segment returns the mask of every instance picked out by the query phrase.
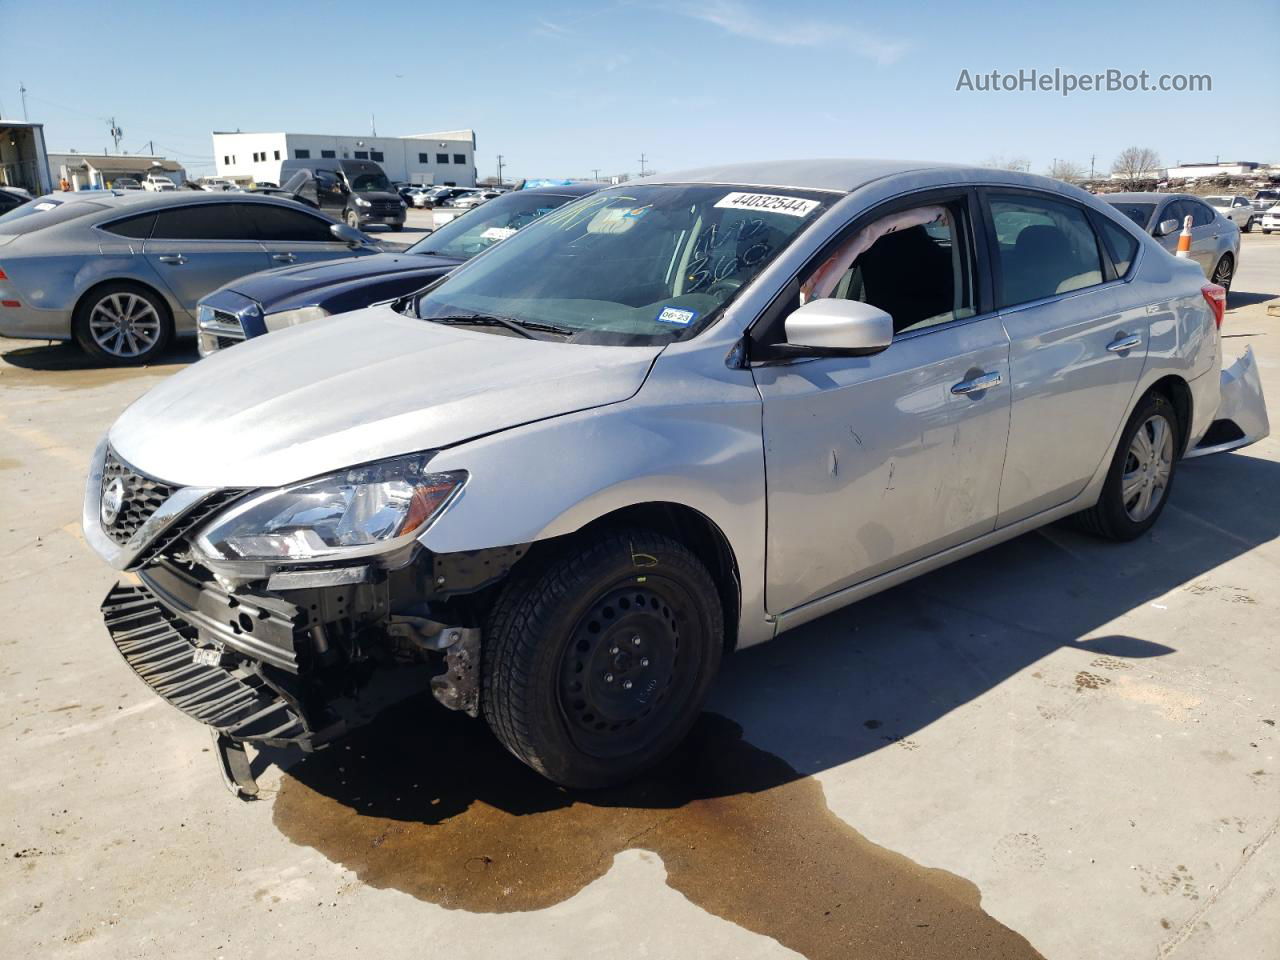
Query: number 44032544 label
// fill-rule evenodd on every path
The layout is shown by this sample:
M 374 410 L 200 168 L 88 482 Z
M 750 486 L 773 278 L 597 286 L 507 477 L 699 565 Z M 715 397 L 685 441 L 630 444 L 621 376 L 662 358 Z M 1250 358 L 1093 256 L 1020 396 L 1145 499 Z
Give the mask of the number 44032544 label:
M 715 203 L 716 208 L 747 210 L 763 213 L 778 213 L 803 218 L 820 205 L 818 201 L 792 196 L 739 192 L 731 192 Z

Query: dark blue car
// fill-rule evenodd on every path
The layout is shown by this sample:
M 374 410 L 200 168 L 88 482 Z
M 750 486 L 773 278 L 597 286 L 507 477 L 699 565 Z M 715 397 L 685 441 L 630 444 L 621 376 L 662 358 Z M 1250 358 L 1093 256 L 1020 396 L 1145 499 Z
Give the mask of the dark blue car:
M 575 184 L 510 192 L 489 201 L 445 225 L 402 252 L 357 256 L 315 264 L 298 264 L 241 277 L 205 296 L 198 304 L 199 349 L 202 356 L 276 329 L 398 298 L 418 290 L 549 211 L 600 188 L 598 184 Z

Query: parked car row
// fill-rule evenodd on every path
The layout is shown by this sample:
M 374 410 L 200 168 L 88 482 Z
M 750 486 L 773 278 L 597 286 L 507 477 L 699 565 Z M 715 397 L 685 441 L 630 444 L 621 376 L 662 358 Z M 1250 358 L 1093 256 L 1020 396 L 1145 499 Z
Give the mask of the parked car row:
M 1225 287 L 1205 280 L 1202 263 L 1174 258 L 1149 231 L 1180 213 L 1183 199 L 1146 198 L 1147 212 L 1106 203 L 1062 182 L 1015 172 L 877 161 L 803 161 L 694 170 L 586 193 L 531 191 L 491 200 L 407 252 L 257 275 L 229 286 L 225 312 L 279 329 L 204 359 L 159 385 L 118 418 L 97 450 L 84 493 L 85 539 L 111 566 L 137 575 L 111 590 L 101 610 L 114 644 L 154 692 L 213 728 L 223 776 L 241 796 L 257 792 L 243 745 L 323 747 L 400 695 L 427 690 L 446 707 L 483 718 L 514 757 L 569 788 L 616 784 L 660 762 L 691 729 L 725 653 L 768 640 L 828 612 L 1062 517 L 1102 537 L 1132 541 L 1153 527 L 1168 500 L 1181 458 L 1249 444 L 1270 429 L 1251 352 L 1222 370 Z M 85 261 L 56 276 L 99 275 L 120 259 L 171 279 L 236 241 L 226 236 L 183 247 L 158 225 L 172 213 L 254 224 L 260 246 L 278 211 L 326 219 L 275 197 L 231 197 L 159 208 L 132 199 L 0 242 L 0 266 L 18 278 L 57 248 L 56 231 L 85 231 Z M 346 275 L 364 303 L 381 281 L 418 269 L 417 291 L 334 316 Z M 129 307 L 107 293 L 101 323 L 110 338 Z
M 1225 209 L 1212 206 L 1203 198 L 1188 194 L 1132 193 L 1114 193 L 1101 197 L 1149 234 L 1170 253 L 1176 253 L 1180 235 L 1187 217 L 1191 217 L 1191 237 L 1190 256 L 1213 282 L 1229 290 L 1240 256 L 1240 228 L 1226 216 Z

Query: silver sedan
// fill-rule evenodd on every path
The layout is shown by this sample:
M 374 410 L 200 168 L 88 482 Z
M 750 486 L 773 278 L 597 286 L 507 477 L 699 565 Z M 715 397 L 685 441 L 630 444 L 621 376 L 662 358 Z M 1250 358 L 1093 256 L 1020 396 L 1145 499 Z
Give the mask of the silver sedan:
M 1192 216 L 1190 258 L 1200 265 L 1206 277 L 1229 290 L 1240 256 L 1240 228 L 1202 198 L 1189 194 L 1136 193 L 1106 194 L 1101 198 L 1113 206 L 1156 239 L 1159 244 L 1171 253 L 1176 253 L 1185 218 Z
M 0 336 L 31 339 L 74 340 L 91 355 L 110 363 L 140 363 L 154 359 L 174 336 L 194 335 L 196 302 L 209 292 L 240 276 L 294 263 L 316 262 L 379 250 L 369 238 L 327 216 L 287 200 L 249 195 L 97 191 L 44 197 L 0 217 Z
M 1133 541 L 1159 521 L 1182 457 L 1245 444 L 1268 434 L 1266 411 L 1251 353 L 1222 371 L 1223 291 L 1103 202 L 1059 181 L 1012 172 L 926 164 L 819 160 L 730 166 L 670 174 L 597 192 L 548 213 L 413 297 L 278 331 L 216 355 L 168 379 L 118 418 L 98 450 L 86 487 L 82 525 L 89 544 L 113 566 L 139 575 L 113 589 L 102 609 L 114 642 L 154 691 L 218 732 L 218 753 L 240 792 L 254 792 L 242 741 L 319 745 L 371 715 L 385 690 L 427 689 L 446 706 L 483 717 L 512 754 L 559 783 L 592 788 L 637 775 L 667 754 L 694 723 L 724 652 L 764 642 L 820 615 L 1069 515 L 1097 536 Z

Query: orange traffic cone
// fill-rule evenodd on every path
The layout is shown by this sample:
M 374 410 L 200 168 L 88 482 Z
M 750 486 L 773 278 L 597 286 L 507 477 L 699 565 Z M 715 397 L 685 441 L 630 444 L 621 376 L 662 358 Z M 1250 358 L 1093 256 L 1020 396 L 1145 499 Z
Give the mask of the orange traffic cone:
M 1190 254 L 1192 235 L 1191 231 L 1192 223 L 1192 216 L 1189 215 L 1184 218 L 1183 228 L 1179 236 L 1177 248 L 1175 255 L 1180 258 L 1189 258 Z

